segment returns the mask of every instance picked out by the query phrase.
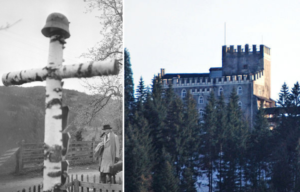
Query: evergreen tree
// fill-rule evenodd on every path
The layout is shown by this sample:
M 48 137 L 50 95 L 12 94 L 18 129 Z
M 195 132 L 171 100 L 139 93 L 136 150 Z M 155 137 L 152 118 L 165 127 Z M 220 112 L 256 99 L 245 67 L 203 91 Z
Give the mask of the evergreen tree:
M 245 154 L 248 132 L 247 133 L 248 128 L 246 124 L 242 120 L 242 113 L 240 108 L 238 105 L 239 98 L 238 97 L 235 89 L 233 89 L 230 96 L 229 102 L 227 106 L 227 132 L 226 136 L 227 138 L 224 156 L 223 160 L 226 161 L 226 165 L 223 171 L 224 175 L 224 179 L 222 185 L 224 187 L 224 191 L 242 191 L 243 189 L 242 185 L 243 179 L 243 167 L 245 164 L 244 158 Z
M 219 191 L 223 191 L 222 183 L 223 177 L 223 170 L 225 165 L 224 162 L 223 158 L 224 152 L 224 146 L 226 146 L 226 141 L 227 137 L 226 137 L 228 125 L 227 127 L 227 114 L 226 105 L 224 99 L 223 93 L 221 93 L 216 105 L 216 119 L 217 117 L 216 126 L 217 150 L 218 158 L 216 163 L 218 164 L 218 185 Z
M 143 79 L 141 76 L 140 79 L 139 84 L 136 91 L 137 102 L 141 104 L 145 102 L 146 98 L 146 90 Z
M 164 149 L 162 149 L 161 152 L 161 157 L 160 155 L 158 161 L 159 169 L 154 173 L 153 184 L 153 191 L 156 192 L 171 192 L 169 191 L 175 192 L 179 192 L 179 182 L 177 178 L 175 176 L 174 170 L 171 163 L 170 162 L 170 156 L 166 153 Z
M 163 91 L 161 83 L 161 79 L 158 77 L 154 77 L 153 81 L 152 82 L 152 87 L 151 94 L 147 94 L 146 96 L 146 100 L 144 106 L 144 116 L 147 120 L 149 122 L 150 134 L 151 138 L 152 136 L 154 150 L 155 150 L 158 156 L 160 156 L 161 150 L 163 147 L 166 140 L 162 132 L 165 126 L 164 121 L 165 123 L 166 113 L 166 107 L 163 99 L 162 96 Z
M 186 192 L 196 192 L 195 183 L 196 182 L 195 178 L 193 174 L 193 171 L 189 168 L 188 167 L 183 170 L 181 185 L 180 189 L 182 189 L 179 191 Z
M 292 89 L 292 92 L 290 92 L 286 84 L 284 83 L 281 90 L 279 99 L 278 103 L 280 104 L 281 108 L 281 113 L 279 116 L 279 120 L 275 130 L 273 141 L 276 141 L 273 148 L 272 159 L 272 185 L 276 190 L 281 191 L 295 191 L 299 190 L 300 179 L 299 178 L 299 153 L 297 149 L 300 133 L 299 121 L 299 117 L 297 109 L 297 99 L 299 91 L 299 85 L 297 82 Z
M 214 167 L 213 163 L 216 156 L 215 157 L 216 143 L 217 141 L 215 140 L 217 116 L 216 115 L 216 102 L 215 97 L 213 92 L 210 92 L 210 95 L 208 99 L 208 102 L 205 108 L 204 118 L 203 131 L 204 131 L 203 140 L 205 141 L 204 146 L 204 160 L 205 170 L 206 168 L 208 170 L 207 174 L 209 181 L 209 192 L 211 192 L 213 188 L 212 189 L 213 177 L 213 171 Z
M 133 79 L 132 75 L 133 75 L 131 67 L 130 54 L 128 50 L 126 48 L 124 51 L 125 55 L 124 74 L 124 92 L 125 97 L 124 101 L 125 109 L 125 128 L 128 127 L 128 123 L 130 123 L 133 118 L 133 114 L 134 96 L 134 86 Z
M 125 189 L 131 191 L 148 191 L 151 186 L 152 179 L 151 172 L 153 158 L 152 156 L 154 152 L 152 148 L 152 141 L 149 135 L 149 128 L 147 120 L 143 117 L 142 113 L 135 112 L 135 120 L 133 125 L 129 124 L 129 125 L 126 131 L 126 138 L 125 147 L 126 151 L 125 160 L 127 162 L 125 167 L 126 177 L 125 176 L 126 182 Z
M 200 126 L 199 123 L 199 115 L 196 102 L 192 95 L 193 94 L 188 93 L 186 97 L 184 98 L 183 109 L 183 121 L 184 127 L 183 125 L 184 132 L 182 132 L 185 141 L 185 145 L 184 153 L 186 157 L 184 162 L 184 166 L 191 172 L 192 172 L 193 178 L 196 179 L 199 174 L 199 170 L 201 169 L 200 157 L 202 140 L 201 139 L 201 135 L 202 131 Z
M 247 159 L 248 157 L 247 177 L 251 182 L 251 189 L 257 189 L 261 190 L 266 188 L 266 182 L 267 184 L 266 176 L 270 172 L 270 168 L 269 163 L 271 152 L 271 145 L 270 141 L 272 134 L 271 130 L 269 128 L 269 124 L 265 116 L 264 107 L 262 102 L 261 105 L 256 115 L 254 127 L 253 131 L 251 132 L 248 152 Z
M 293 107 L 299 107 L 300 105 L 300 86 L 298 82 L 297 81 L 294 85 L 294 87 L 292 88 L 290 100 L 291 100 L 291 105 L 292 103 Z
M 288 86 L 287 87 L 286 83 L 284 83 L 280 91 L 279 96 L 279 100 L 277 102 L 280 107 L 289 107 L 290 105 L 290 94 Z

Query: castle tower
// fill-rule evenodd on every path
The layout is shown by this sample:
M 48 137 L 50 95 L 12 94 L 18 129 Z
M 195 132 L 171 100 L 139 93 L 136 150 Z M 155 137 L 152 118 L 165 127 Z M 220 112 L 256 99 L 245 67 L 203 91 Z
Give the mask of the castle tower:
M 256 44 L 252 46 L 252 50 L 249 49 L 249 45 L 247 43 L 243 50 L 241 46 L 242 45 L 238 45 L 236 50 L 232 44 L 230 47 L 222 46 L 222 62 L 223 76 L 242 75 L 248 75 L 253 78 L 254 82 L 253 89 L 253 94 L 259 96 L 264 97 L 269 99 L 271 92 L 271 64 L 270 49 L 264 45 L 260 45 L 260 50 L 257 50 Z
M 232 90 L 236 90 L 239 97 L 238 103 L 246 119 L 248 119 L 250 123 L 250 127 L 253 127 L 254 118 L 259 107 L 260 107 L 262 103 L 264 108 L 275 107 L 275 102 L 270 98 L 271 92 L 271 63 L 270 48 L 260 44 L 258 51 L 256 45 L 252 45 L 252 50 L 249 49 L 249 45 L 246 44 L 243 50 L 239 44 L 235 50 L 233 45 L 229 47 L 223 46 L 222 49 L 222 67 L 216 67 L 210 68 L 210 73 L 166 73 L 164 68 L 159 75 L 161 78 L 164 88 L 168 88 L 168 84 L 172 82 L 174 91 L 179 97 L 184 98 L 188 92 L 193 95 L 196 102 L 200 117 L 203 117 L 203 113 L 209 96 L 209 92 L 214 91 L 216 98 L 223 94 L 225 102 L 229 102 L 230 97 Z

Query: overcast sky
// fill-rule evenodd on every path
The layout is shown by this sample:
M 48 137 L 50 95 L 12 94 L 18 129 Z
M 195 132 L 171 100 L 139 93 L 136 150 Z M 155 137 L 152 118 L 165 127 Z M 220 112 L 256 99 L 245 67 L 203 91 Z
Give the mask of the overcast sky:
M 258 45 L 263 44 L 271 48 L 271 97 L 277 100 L 281 86 L 285 81 L 291 88 L 300 78 L 300 64 L 299 60 L 300 52 L 300 0 L 294 0 L 285 1 L 273 0 L 191 0 L 187 1 L 171 0 L 166 0 L 162 1 L 156 0 L 149 1 L 137 0 L 126 0 L 124 8 L 125 15 L 124 34 L 125 46 L 130 52 L 135 84 L 137 86 L 140 76 L 143 77 L 147 85 L 149 85 L 154 74 L 157 74 L 161 68 L 165 68 L 166 73 L 208 73 L 210 67 L 221 67 L 222 63 L 222 47 L 224 44 L 224 24 L 226 21 L 226 46 L 233 45 L 235 46 L 249 44 L 250 48 L 254 44 Z
M 4 0 L 0 0 L 0 26 L 6 26 L 6 23 L 12 24 L 19 20 L 21 20 L 10 28 L 6 30 L 0 30 L 0 76 L 8 72 L 34 68 L 41 68 L 47 65 L 48 52 L 49 46 L 49 38 L 44 37 L 41 32 L 41 30 L 44 26 L 48 15 L 54 12 L 58 12 L 64 14 L 70 22 L 70 29 L 71 37 L 65 41 L 67 41 L 64 51 L 64 65 L 87 61 L 89 60 L 80 57 L 81 54 L 87 52 L 88 48 L 93 47 L 101 38 L 99 34 L 100 28 L 99 19 L 95 18 L 95 13 L 85 13 L 87 5 L 83 0 Z M 64 88 L 73 89 L 82 91 L 85 89 L 80 85 L 82 81 L 72 80 L 65 80 Z M 45 83 L 30 83 L 25 86 L 41 85 L 45 85 Z M 0 85 L 3 85 L 1 80 Z

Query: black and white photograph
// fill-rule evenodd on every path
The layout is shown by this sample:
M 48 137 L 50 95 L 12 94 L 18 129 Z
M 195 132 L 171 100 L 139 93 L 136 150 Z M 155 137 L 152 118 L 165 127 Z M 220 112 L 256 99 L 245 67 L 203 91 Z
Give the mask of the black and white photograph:
M 124 88 L 123 73 L 123 0 L 30 0 L 26 1 L 18 0 L 6 1 L 0 0 L 0 72 L 2 79 L 0 87 L 0 122 L 1 126 L 0 143 L 0 191 L 30 192 L 53 191 L 122 191 L 124 186 L 123 157 L 123 92 Z

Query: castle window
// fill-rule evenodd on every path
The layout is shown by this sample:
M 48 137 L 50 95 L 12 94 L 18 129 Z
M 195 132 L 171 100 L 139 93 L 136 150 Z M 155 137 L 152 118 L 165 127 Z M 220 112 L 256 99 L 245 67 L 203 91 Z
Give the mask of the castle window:
M 240 107 L 242 107 L 242 102 L 240 100 L 238 103 L 239 108 Z
M 243 87 L 239 86 L 237 92 L 238 95 L 242 95 L 242 91 L 243 93 L 242 89 L 242 88 Z
M 220 86 L 218 95 L 220 96 L 223 92 L 223 88 L 221 87 Z
M 204 110 L 203 109 L 199 109 L 199 113 L 201 119 L 202 118 L 204 117 Z
M 184 88 L 181 92 L 181 97 L 184 98 L 186 97 L 186 90 Z
M 202 96 L 200 96 L 199 99 L 198 103 L 201 104 L 205 103 L 204 102 L 204 100 Z

